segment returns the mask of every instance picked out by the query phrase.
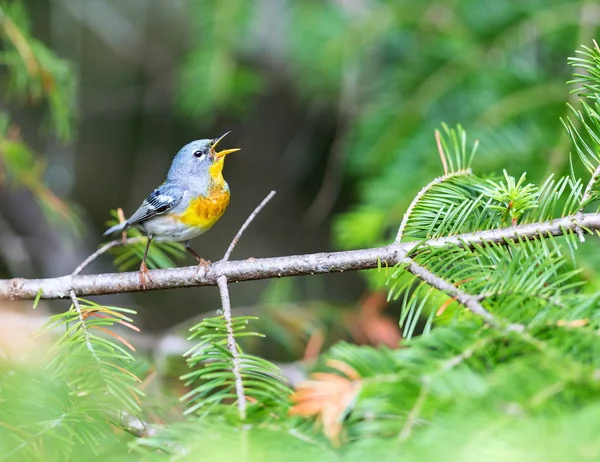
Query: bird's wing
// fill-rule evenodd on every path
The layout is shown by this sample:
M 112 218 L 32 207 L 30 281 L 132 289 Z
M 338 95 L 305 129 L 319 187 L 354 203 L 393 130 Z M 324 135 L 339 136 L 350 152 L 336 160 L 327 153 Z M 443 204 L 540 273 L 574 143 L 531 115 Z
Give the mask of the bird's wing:
M 180 188 L 163 184 L 153 191 L 143 202 L 140 206 L 127 221 L 128 226 L 133 226 L 151 218 L 157 215 L 163 214 L 180 203 L 185 192 Z

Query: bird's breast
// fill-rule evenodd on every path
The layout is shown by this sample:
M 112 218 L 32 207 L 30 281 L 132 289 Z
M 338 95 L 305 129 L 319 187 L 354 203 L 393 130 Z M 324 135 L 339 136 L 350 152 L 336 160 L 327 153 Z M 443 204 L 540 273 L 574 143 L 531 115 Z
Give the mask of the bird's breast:
M 199 196 L 191 200 L 186 210 L 178 216 L 180 221 L 189 226 L 206 230 L 214 225 L 221 217 L 229 204 L 230 198 L 230 191 L 226 188 L 216 188 L 209 191 L 206 196 Z

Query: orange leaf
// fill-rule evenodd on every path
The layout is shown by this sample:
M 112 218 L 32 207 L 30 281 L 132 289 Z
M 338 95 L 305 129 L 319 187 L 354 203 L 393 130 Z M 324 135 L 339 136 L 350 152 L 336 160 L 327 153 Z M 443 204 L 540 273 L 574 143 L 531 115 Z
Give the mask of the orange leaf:
M 436 312 L 436 316 L 439 316 L 443 314 L 446 309 L 450 304 L 456 300 L 456 297 L 453 297 L 449 299 L 440 306 Z
M 459 287 L 463 284 L 467 282 L 469 282 L 475 278 L 472 277 L 468 277 L 470 278 L 465 278 L 459 281 L 458 281 L 453 284 L 454 286 Z
M 99 314 L 99 312 L 102 312 L 111 313 L 113 318 L 116 317 L 120 317 L 119 313 L 117 313 L 111 310 L 107 309 L 99 309 L 95 314 L 96 317 L 105 318 L 109 319 L 112 317 L 103 314 Z M 140 329 L 134 325 L 126 321 L 119 319 L 118 318 L 116 322 L 129 328 L 137 332 L 140 332 Z
M 401 339 L 401 335 L 397 322 L 390 317 L 385 315 L 383 312 L 388 306 L 386 293 L 383 291 L 369 292 L 361 301 L 358 316 L 350 327 L 354 338 L 357 343 L 363 343 L 375 345 L 382 344 L 390 348 L 397 348 Z
M 350 366 L 342 361 L 333 359 L 329 359 L 326 361 L 326 365 L 343 373 L 349 378 L 353 380 L 359 380 L 360 376 L 355 369 Z
M 103 327 L 97 326 L 91 326 L 91 328 L 99 329 L 100 330 L 120 341 L 126 346 L 133 351 L 135 351 L 135 349 L 131 343 L 130 343 L 122 337 L 114 332 L 110 331 L 110 330 Z
M 348 409 L 360 390 L 362 383 L 358 374 L 353 368 L 339 360 L 328 360 L 327 365 L 346 375 L 345 377 L 333 373 L 319 372 L 311 374 L 311 379 L 299 384 L 295 393 L 291 396 L 291 400 L 295 403 L 289 411 L 290 415 L 298 415 L 304 417 L 316 416 L 323 426 L 324 433 L 334 445 L 339 445 L 339 439 L 342 429 L 343 419 Z

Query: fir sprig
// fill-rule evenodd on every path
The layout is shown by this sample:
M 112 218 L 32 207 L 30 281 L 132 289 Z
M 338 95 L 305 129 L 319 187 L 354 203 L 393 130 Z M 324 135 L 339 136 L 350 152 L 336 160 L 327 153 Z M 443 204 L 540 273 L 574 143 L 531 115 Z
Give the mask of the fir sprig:
M 193 370 L 181 377 L 187 386 L 193 385 L 192 389 L 181 398 L 189 404 L 185 414 L 195 413 L 204 407 L 233 400 L 236 396 L 235 379 L 233 372 L 233 355 L 227 347 L 227 326 L 224 318 L 220 316 L 205 319 L 191 328 L 190 340 L 196 340 L 197 344 L 185 353 L 188 365 Z M 246 400 L 260 407 L 269 406 L 276 402 L 281 407 L 290 391 L 277 366 L 263 359 L 255 356 L 242 353 L 238 345 L 240 356 L 239 366 Z M 231 325 L 235 338 L 254 336 L 261 336 L 261 334 L 245 330 L 248 323 L 256 317 L 238 317 L 232 319 Z

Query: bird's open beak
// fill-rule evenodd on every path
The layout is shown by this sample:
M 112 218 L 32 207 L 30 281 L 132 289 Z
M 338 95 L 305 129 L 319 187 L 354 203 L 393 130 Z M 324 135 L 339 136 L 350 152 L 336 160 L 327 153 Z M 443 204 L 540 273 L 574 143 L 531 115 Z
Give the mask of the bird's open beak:
M 218 152 L 215 150 L 220 141 L 231 132 L 229 131 L 214 141 L 214 143 L 211 148 L 211 152 L 212 156 L 218 159 L 222 158 L 227 155 L 231 153 L 236 152 L 240 150 L 240 148 L 236 148 L 223 150 Z

